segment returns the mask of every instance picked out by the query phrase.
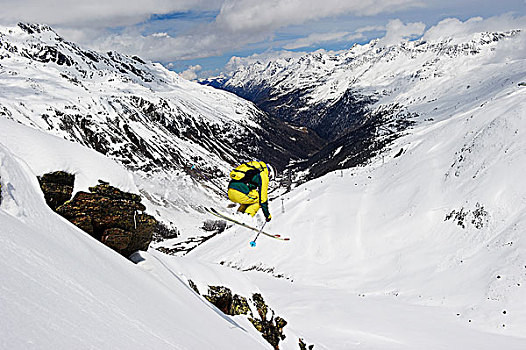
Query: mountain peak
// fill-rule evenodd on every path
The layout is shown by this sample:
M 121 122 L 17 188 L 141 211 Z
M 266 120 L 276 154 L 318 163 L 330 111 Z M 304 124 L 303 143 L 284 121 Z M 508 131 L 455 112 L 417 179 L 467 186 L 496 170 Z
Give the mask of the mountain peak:
M 35 23 L 31 23 L 19 22 L 17 25 L 18 27 L 28 34 L 31 34 L 47 32 L 51 32 L 57 35 L 58 37 L 58 35 L 50 26 L 42 24 Z

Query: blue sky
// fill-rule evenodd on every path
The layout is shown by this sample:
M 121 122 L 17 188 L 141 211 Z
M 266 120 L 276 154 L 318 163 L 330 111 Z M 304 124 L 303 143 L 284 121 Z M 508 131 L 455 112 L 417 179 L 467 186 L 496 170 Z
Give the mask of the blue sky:
M 2 0 L 2 11 L 0 15 L 0 25 L 11 25 L 19 21 L 26 21 L 48 24 L 67 39 L 100 51 L 114 50 L 162 63 L 170 69 L 181 72 L 188 78 L 204 77 L 216 74 L 253 59 L 266 59 L 276 56 L 292 56 L 321 49 L 328 50 L 346 49 L 356 43 L 366 43 L 372 39 L 386 36 L 392 41 L 418 37 L 426 30 L 449 18 L 455 18 L 463 22 L 475 17 L 486 19 L 500 18 L 501 27 L 512 26 L 525 29 L 526 0 L 335 0 L 109 0 L 91 0 L 87 2 L 64 0 Z

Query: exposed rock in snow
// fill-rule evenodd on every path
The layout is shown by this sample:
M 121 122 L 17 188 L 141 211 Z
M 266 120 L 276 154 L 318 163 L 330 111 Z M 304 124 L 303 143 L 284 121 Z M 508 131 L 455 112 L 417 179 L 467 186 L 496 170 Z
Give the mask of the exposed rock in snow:
M 83 192 L 76 193 L 72 200 L 67 202 L 56 209 L 58 213 L 95 238 L 126 257 L 139 250 L 146 251 L 150 244 L 157 221 L 150 215 L 143 213 L 146 209 L 139 195 L 124 192 L 112 186 L 105 184 L 100 184 L 89 189 L 91 193 Z
M 67 201 L 71 199 L 73 193 L 75 176 L 66 172 L 60 171 L 55 171 L 57 172 L 48 173 L 38 177 L 39 182 L 47 203 L 54 211 L 56 209 Z

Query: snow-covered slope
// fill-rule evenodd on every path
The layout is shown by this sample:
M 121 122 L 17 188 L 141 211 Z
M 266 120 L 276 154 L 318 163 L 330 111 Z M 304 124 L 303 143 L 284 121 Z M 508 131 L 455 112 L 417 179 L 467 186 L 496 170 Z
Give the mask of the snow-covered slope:
M 191 290 L 178 269 L 167 267 L 170 257 L 159 254 L 151 257 L 150 265 L 160 265 L 154 273 L 138 266 L 98 242 L 53 212 L 44 201 L 36 176 L 42 169 L 62 166 L 77 173 L 81 183 L 92 183 L 99 177 L 109 178 L 130 191 L 136 188 L 126 170 L 112 161 L 86 148 L 9 121 L 1 120 L 1 128 L 19 136 L 20 147 L 13 145 L 8 147 L 0 141 L 0 176 L 2 200 L 0 207 L 0 274 L 2 282 L 0 293 L 0 349 L 143 349 L 147 348 L 160 349 L 267 349 L 268 345 L 246 320 L 224 315 Z M 211 269 L 194 264 L 194 270 L 206 272 Z M 242 276 L 237 278 L 239 285 L 243 280 Z M 254 286 L 251 292 L 258 292 Z
M 35 176 L 48 171 L 65 170 L 77 174 L 76 190 L 82 190 L 102 179 L 124 190 L 149 195 L 148 209 L 163 219 L 187 215 L 186 208 L 213 202 L 188 181 L 134 173 L 78 143 L 86 144 L 73 122 L 68 132 L 33 117 L 41 114 L 48 91 L 36 95 L 28 77 L 16 81 L 21 71 L 29 70 L 45 82 L 41 67 L 77 69 L 54 50 L 40 50 L 20 67 L 10 63 L 21 62 L 20 52 L 5 44 L 7 35 L 30 35 L 16 28 L 3 34 L 0 84 L 9 97 L 1 100 L 7 107 L 0 121 L 0 176 L 2 199 L 0 206 L 0 313 L 0 348 L 19 349 L 30 347 L 47 349 L 64 348 L 246 349 L 271 348 L 244 318 L 224 316 L 186 285 L 189 277 L 203 289 L 208 284 L 223 284 L 241 293 L 261 292 L 274 310 L 288 321 L 280 350 L 298 349 L 298 336 L 319 349 L 526 349 L 526 241 L 526 188 L 521 178 L 526 169 L 526 71 L 523 33 L 498 34 L 493 41 L 481 43 L 489 34 L 481 34 L 474 49 L 452 41 L 442 50 L 432 50 L 431 43 L 408 44 L 375 51 L 370 44 L 371 65 L 353 84 L 376 99 L 374 110 L 400 111 L 385 123 L 368 125 L 375 136 L 388 138 L 401 113 L 416 123 L 390 140 L 390 148 L 374 156 L 365 166 L 336 171 L 304 184 L 270 203 L 273 219 L 265 229 L 291 237 L 287 243 L 260 236 L 254 249 L 248 245 L 254 233 L 234 227 L 200 245 L 184 258 L 165 255 L 153 250 L 138 254 L 135 266 L 53 213 L 45 204 Z M 346 148 L 355 141 L 351 137 L 324 154 L 346 166 Z M 140 129 L 144 141 L 149 129 L 130 113 L 124 123 Z M 207 98 L 203 90 L 186 102 L 175 97 L 169 105 L 195 104 Z M 205 146 L 197 152 L 208 163 L 215 155 Z M 203 115 L 193 132 L 216 122 Z M 146 73 L 126 73 L 130 79 L 150 79 Z M 101 97 L 89 89 L 74 98 Z M 119 139 L 108 138 L 110 149 L 119 149 Z M 60 96 L 55 77 L 47 87 Z M 240 118 L 240 123 L 255 121 L 225 113 L 225 118 Z M 154 76 L 151 89 L 163 95 Z M 354 57 L 346 62 L 363 68 Z M 111 93 L 129 83 L 125 78 Z M 36 35 L 54 35 L 45 29 Z M 21 105 L 16 96 L 26 96 Z M 213 164 L 226 164 L 223 158 Z
M 222 165 L 217 153 L 222 146 L 219 138 L 210 138 L 212 128 L 229 129 L 242 135 L 250 132 L 250 127 L 257 128 L 256 119 L 261 116 L 257 109 L 237 98 L 207 89 L 199 89 L 185 80 L 155 64 L 146 64 L 136 57 L 132 58 L 113 53 L 101 54 L 91 51 L 86 51 L 62 39 L 48 27 L 20 25 L 14 28 L 2 28 L 1 33 L 1 97 L 0 104 L 3 116 L 80 143 L 121 161 L 134 169 L 147 171 L 176 165 L 180 168 L 190 162 L 192 157 L 214 159 L 215 165 Z M 210 143 L 207 148 L 201 141 L 196 127 L 202 129 L 202 138 Z M 226 151 L 231 157 L 237 154 Z
M 440 59 L 412 79 L 407 78 L 418 59 L 436 57 L 435 52 L 409 52 L 390 61 L 399 71 L 380 59 L 377 65 L 384 68 L 385 76 L 364 71 L 357 84 L 390 90 L 379 99 L 382 104 L 403 103 L 420 116 L 416 125 L 392 145 L 391 149 L 377 156 L 367 166 L 332 172 L 298 187 L 269 205 L 274 217 L 267 230 L 292 237 L 289 243 L 260 238 L 257 249 L 249 249 L 250 234 L 241 229 L 232 229 L 229 233 L 199 247 L 190 255 L 244 270 L 260 270 L 285 279 L 272 279 L 253 273 L 263 291 L 274 296 L 270 300 L 284 310 L 283 316 L 308 328 L 310 341 L 330 349 L 366 348 L 381 349 L 433 349 L 446 348 L 479 349 L 520 349 L 526 347 L 526 243 L 523 236 L 526 226 L 526 187 L 522 178 L 526 170 L 526 62 L 523 55 L 524 37 L 499 44 L 503 37 L 499 36 L 489 46 L 484 57 L 463 50 L 450 53 L 459 60 Z M 306 314 L 312 314 L 319 323 L 309 328 Z M 495 45 L 505 45 L 497 50 L 489 49 Z

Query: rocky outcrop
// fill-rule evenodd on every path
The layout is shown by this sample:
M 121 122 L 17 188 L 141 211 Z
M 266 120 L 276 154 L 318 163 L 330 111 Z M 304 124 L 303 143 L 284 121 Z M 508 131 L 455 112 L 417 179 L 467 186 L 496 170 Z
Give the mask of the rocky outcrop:
M 233 316 L 238 315 L 247 315 L 249 320 L 262 335 L 265 340 L 277 350 L 279 349 L 279 342 L 287 337 L 283 333 L 283 328 L 287 325 L 287 321 L 280 317 L 275 315 L 274 311 L 269 308 L 260 293 L 254 293 L 250 301 L 253 306 L 257 310 L 258 314 L 254 315 L 246 298 L 236 294 L 234 296 L 229 288 L 221 286 L 209 286 L 208 295 L 203 296 L 225 314 Z M 197 286 L 192 289 L 197 290 Z
M 259 314 L 259 318 L 254 317 L 250 317 L 249 320 L 262 335 L 275 349 L 279 349 L 279 342 L 285 339 L 285 335 L 283 333 L 283 328 L 287 325 L 287 321 L 280 317 L 275 315 L 273 310 L 268 308 L 261 294 L 255 293 L 252 298 Z M 269 310 L 271 313 L 269 320 L 267 315 Z
M 237 294 L 233 295 L 230 289 L 226 287 L 218 286 L 209 286 L 208 294 L 204 297 L 213 304 L 224 313 L 231 316 L 247 314 L 250 313 L 250 308 L 247 299 Z
M 226 222 L 221 220 L 206 220 L 201 228 L 205 234 L 192 236 L 184 240 L 180 240 L 172 245 L 170 248 L 163 246 L 155 248 L 167 255 L 177 255 L 182 253 L 186 254 L 213 237 L 223 232 L 226 228 Z M 160 242 L 164 240 L 174 238 L 178 236 L 178 230 L 169 228 L 166 229 L 158 226 L 155 231 L 154 242 Z
M 378 155 L 415 124 L 417 114 L 408 112 L 402 105 L 395 104 L 382 107 L 364 115 L 361 119 L 355 119 L 356 123 L 344 131 L 340 137 L 326 145 L 323 149 L 304 161 L 295 163 L 289 170 L 294 174 L 301 174 L 304 170 L 308 170 L 301 181 L 317 178 L 335 170 L 350 168 L 366 164 L 371 159 Z
M 208 295 L 205 296 L 206 299 L 213 304 L 220 310 L 225 314 L 231 315 L 230 309 L 232 304 L 232 293 L 230 289 L 226 287 L 218 286 L 210 286 L 209 288 Z
M 71 199 L 74 187 L 75 175 L 60 171 L 55 171 L 57 172 L 48 173 L 38 177 L 39 182 L 47 204 L 54 210 L 67 201 Z
M 157 222 L 153 217 L 144 213 L 146 208 L 141 202 L 141 197 L 135 194 L 124 192 L 106 183 L 102 183 L 94 187 L 89 187 L 90 193 L 78 191 L 73 198 L 56 209 L 58 213 L 95 238 L 126 257 L 139 250 L 147 250 L 153 236 L 153 232 Z

